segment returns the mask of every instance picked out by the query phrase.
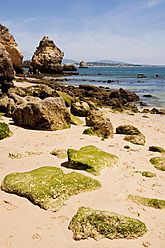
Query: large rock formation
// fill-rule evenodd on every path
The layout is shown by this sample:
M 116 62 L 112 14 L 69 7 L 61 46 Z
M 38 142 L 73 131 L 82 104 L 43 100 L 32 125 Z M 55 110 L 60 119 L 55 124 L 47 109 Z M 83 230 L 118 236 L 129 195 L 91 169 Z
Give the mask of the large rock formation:
M 79 68 L 88 68 L 88 67 L 85 61 L 81 61 L 80 64 Z
M 2 44 L 6 49 L 9 54 L 10 54 L 13 65 L 14 68 L 17 73 L 22 73 L 23 71 L 22 67 L 22 63 L 23 55 L 22 55 L 18 46 L 16 42 L 15 41 L 14 37 L 10 34 L 9 29 L 8 29 L 0 24 L 0 44 Z
M 54 42 L 48 38 L 49 37 L 44 36 L 36 50 L 32 58 L 32 61 L 31 66 L 34 73 L 37 69 L 38 70 L 43 73 L 54 73 L 54 74 L 58 73 L 62 73 L 63 71 L 61 63 L 63 58 L 64 54 L 59 48 L 55 46 Z
M 4 46 L 0 44 L 0 87 L 2 92 L 7 93 L 8 89 L 12 86 L 13 86 L 13 83 L 11 82 L 14 77 L 14 71 L 10 55 L 9 54 L 6 50 Z
M 71 119 L 69 110 L 66 108 L 64 100 L 60 97 L 49 97 L 42 100 L 35 102 L 24 103 L 19 105 L 13 112 L 12 115 L 13 120 L 16 125 L 39 130 L 51 130 L 53 131 L 61 129 L 68 128 L 71 126 Z

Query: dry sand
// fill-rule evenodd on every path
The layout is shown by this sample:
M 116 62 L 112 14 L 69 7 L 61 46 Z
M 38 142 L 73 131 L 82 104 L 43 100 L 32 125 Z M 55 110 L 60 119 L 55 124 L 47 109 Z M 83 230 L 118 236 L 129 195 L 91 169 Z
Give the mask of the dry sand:
M 134 145 L 123 140 L 123 135 L 114 134 L 114 138 L 102 141 L 100 137 L 84 135 L 82 134 L 86 124 L 79 126 L 73 126 L 69 129 L 57 131 L 44 131 L 28 130 L 15 126 L 10 118 L 3 117 L 3 121 L 9 124 L 14 136 L 0 141 L 0 183 L 7 174 L 14 172 L 22 172 L 31 170 L 42 166 L 49 165 L 61 167 L 61 163 L 66 162 L 68 159 L 60 159 L 49 154 L 55 148 L 61 148 L 65 149 L 72 148 L 78 149 L 87 145 L 93 145 L 107 152 L 117 155 L 120 160 L 120 167 L 116 169 L 104 171 L 102 175 L 97 177 L 82 171 L 81 173 L 97 179 L 102 183 L 102 188 L 96 191 L 80 194 L 71 198 L 66 205 L 62 207 L 60 211 L 56 213 L 48 212 L 33 204 L 25 198 L 4 192 L 0 190 L 0 248 L 20 248 L 24 247 L 33 248 L 78 248 L 130 248 L 150 247 L 157 248 L 165 248 L 165 210 L 159 210 L 136 204 L 130 201 L 126 200 L 126 196 L 131 193 L 147 197 L 151 197 L 165 200 L 165 172 L 159 171 L 149 162 L 150 158 L 159 154 L 148 151 L 149 145 L 157 145 L 165 148 L 165 117 L 157 115 L 148 115 L 150 118 L 144 118 L 142 113 L 133 115 L 112 113 L 107 109 L 102 109 L 106 116 L 110 118 L 114 128 L 122 124 L 130 124 L 136 126 L 146 137 L 146 146 Z M 72 237 L 72 231 L 68 230 L 69 222 L 80 206 L 90 207 L 94 209 L 111 211 L 134 218 L 136 218 L 146 223 L 149 231 L 144 237 L 133 240 L 114 240 L 104 239 L 97 241 L 91 239 L 79 241 L 74 241 Z M 22 152 L 26 151 L 43 152 L 41 155 L 31 156 L 19 159 L 12 159 L 8 157 L 9 153 Z M 157 178 L 147 178 L 138 173 L 134 173 L 135 170 L 143 171 L 147 170 L 157 174 Z M 126 144 L 130 146 L 130 150 L 123 149 Z M 61 168 L 68 173 L 72 169 Z M 160 186 L 152 187 L 153 183 Z

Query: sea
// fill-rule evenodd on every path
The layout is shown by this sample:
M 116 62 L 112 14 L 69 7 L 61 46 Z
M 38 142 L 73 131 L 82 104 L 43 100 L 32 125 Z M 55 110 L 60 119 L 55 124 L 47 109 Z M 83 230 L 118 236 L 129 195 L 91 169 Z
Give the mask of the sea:
M 77 86 L 80 84 L 88 84 L 96 86 L 101 86 L 105 88 L 108 87 L 113 90 L 116 90 L 122 88 L 136 93 L 140 97 L 140 101 L 144 103 L 147 107 L 165 108 L 165 67 L 90 67 L 86 68 L 78 68 L 79 75 L 65 76 L 65 78 L 69 79 L 67 82 L 68 85 L 72 85 Z M 138 74 L 143 74 L 146 78 L 137 78 Z M 109 83 L 106 81 L 111 80 Z

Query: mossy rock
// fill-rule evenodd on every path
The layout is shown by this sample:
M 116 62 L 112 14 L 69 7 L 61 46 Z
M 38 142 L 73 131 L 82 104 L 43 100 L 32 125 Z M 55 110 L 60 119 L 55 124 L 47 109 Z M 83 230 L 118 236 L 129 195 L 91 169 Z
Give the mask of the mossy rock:
M 5 139 L 3 138 L 9 137 L 12 133 L 9 128 L 8 124 L 7 124 L 4 122 L 0 122 L 0 140 Z
M 152 208 L 161 209 L 165 209 L 165 201 L 163 200 L 156 199 L 152 198 L 147 198 L 135 195 L 130 194 L 129 196 L 128 194 L 128 199 L 132 200 L 134 202 L 139 204 L 139 203 L 145 206 L 154 207 Z
M 157 152 L 161 153 L 165 153 L 165 151 L 162 147 L 156 146 L 150 146 L 149 149 L 149 151 Z
M 96 240 L 103 238 L 116 239 L 134 239 L 142 236 L 146 234 L 147 232 L 147 228 L 145 224 L 137 219 L 135 219 L 114 213 L 113 212 L 94 210 L 90 208 L 82 207 L 80 208 L 79 208 L 77 213 L 72 219 L 70 223 L 68 228 L 73 231 L 73 239 L 78 240 L 92 238 Z
M 102 186 L 100 182 L 89 177 L 83 175 L 79 173 L 74 172 L 67 174 L 63 173 L 62 169 L 54 167 L 49 166 L 45 166 L 28 172 L 20 173 L 12 173 L 8 175 L 4 178 L 2 182 L 1 189 L 7 192 L 16 194 L 20 196 L 23 196 L 27 198 L 32 202 L 37 205 L 46 210 L 55 211 L 59 210 L 71 196 L 76 195 L 80 193 L 98 189 Z
M 71 107 L 71 103 L 74 102 L 74 98 L 67 94 L 67 93 L 59 91 L 56 91 L 59 96 L 63 98 L 67 107 Z
M 83 132 L 83 134 L 90 135 L 95 135 L 93 128 L 93 127 L 89 128 L 86 128 Z
M 59 158 L 63 159 L 67 157 L 67 151 L 64 149 L 55 149 L 51 152 L 50 153 L 50 154 L 58 157 Z
M 138 135 L 142 133 L 135 127 L 131 125 L 120 125 L 122 126 L 118 126 L 116 129 L 116 133 L 118 134 L 133 135 Z
M 68 149 L 68 162 L 69 160 L 67 167 L 77 169 L 84 170 L 95 175 L 100 175 L 102 171 L 110 167 L 111 168 L 115 168 L 113 167 L 119 166 L 119 160 L 117 156 L 113 155 L 103 151 L 92 145 L 83 147 L 79 150 L 72 149 Z
M 129 145 L 125 145 L 124 148 L 126 149 L 130 149 L 130 146 Z
M 153 164 L 155 168 L 160 170 L 165 171 L 165 158 L 163 157 L 154 157 L 150 159 L 150 162 Z
M 146 114 L 150 112 L 150 110 L 146 108 L 144 109 L 143 110 L 141 113 L 146 113 Z
M 138 171 L 133 172 L 136 173 L 141 173 L 142 175 L 143 176 L 151 178 L 156 177 L 156 174 L 149 171 L 142 171 L 144 172 Z
M 145 136 L 142 134 L 138 134 L 140 135 L 127 135 L 124 139 L 124 140 L 132 143 L 138 145 L 145 145 Z
M 76 125 L 80 125 L 84 123 L 83 121 L 78 118 L 78 117 L 73 115 L 72 113 L 71 115 L 71 124 Z

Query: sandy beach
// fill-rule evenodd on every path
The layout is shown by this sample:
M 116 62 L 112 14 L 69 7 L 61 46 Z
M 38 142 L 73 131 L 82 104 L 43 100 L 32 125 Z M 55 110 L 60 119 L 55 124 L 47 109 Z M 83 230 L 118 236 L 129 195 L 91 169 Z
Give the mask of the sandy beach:
M 114 138 L 102 140 L 96 136 L 82 135 L 85 128 L 85 118 L 81 117 L 84 122 L 81 126 L 76 126 L 72 125 L 71 129 L 67 129 L 58 131 L 46 131 L 28 130 L 14 125 L 11 118 L 2 117 L 2 121 L 8 123 L 13 134 L 12 136 L 0 141 L 0 183 L 6 175 L 13 172 L 23 172 L 49 165 L 63 168 L 64 173 L 68 173 L 74 170 L 61 167 L 62 163 L 67 161 L 67 159 L 61 159 L 49 153 L 55 148 L 62 149 L 74 148 L 77 149 L 87 145 L 93 145 L 105 151 L 118 156 L 120 160 L 120 166 L 116 169 L 104 171 L 101 176 L 95 176 L 83 171 L 80 173 L 87 175 L 100 181 L 102 185 L 101 189 L 86 193 L 80 194 L 71 198 L 67 203 L 59 212 L 48 212 L 35 205 L 25 198 L 0 191 L 0 248 L 6 248 L 10 247 L 15 248 L 24 247 L 37 248 L 47 247 L 52 248 L 56 247 L 61 248 L 96 248 L 98 247 L 103 248 L 114 247 L 112 248 L 146 247 L 161 248 L 165 247 L 165 210 L 161 210 L 143 206 L 126 199 L 128 194 L 132 194 L 165 200 L 165 172 L 159 171 L 149 162 L 150 158 L 161 155 L 148 150 L 149 146 L 154 145 L 165 147 L 165 116 L 147 114 L 149 118 L 142 117 L 145 114 L 137 113 L 133 116 L 128 114 L 112 113 L 108 107 L 100 109 L 109 117 L 115 129 L 118 125 L 129 124 L 136 126 L 146 137 L 146 142 L 145 146 L 137 145 L 124 141 L 124 135 L 114 134 Z M 72 240 L 72 231 L 68 229 L 69 223 L 80 206 L 90 207 L 97 210 L 104 210 L 113 212 L 141 220 L 146 224 L 149 230 L 147 234 L 140 238 L 132 240 L 114 240 L 104 239 L 97 241 L 91 239 L 79 241 Z M 26 151 L 41 152 L 43 154 L 30 156 L 18 159 L 13 159 L 9 157 L 9 153 L 21 153 Z M 147 178 L 138 173 L 134 173 L 135 170 L 142 171 L 149 171 L 157 174 L 157 178 Z M 128 150 L 123 147 L 128 144 L 131 148 Z

